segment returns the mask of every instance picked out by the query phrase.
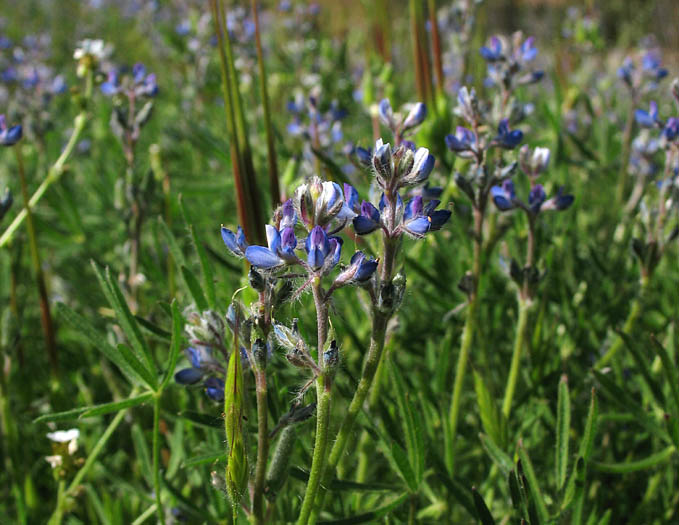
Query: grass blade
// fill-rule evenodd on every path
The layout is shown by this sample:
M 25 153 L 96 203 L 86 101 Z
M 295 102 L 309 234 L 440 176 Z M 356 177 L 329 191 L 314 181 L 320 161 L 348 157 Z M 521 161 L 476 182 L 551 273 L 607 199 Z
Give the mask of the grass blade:
M 568 465 L 569 431 L 570 433 L 570 400 L 567 380 L 567 376 L 563 375 L 560 382 L 558 391 L 557 414 L 556 453 L 556 468 L 557 486 L 560 491 L 563 487 L 566 480 Z

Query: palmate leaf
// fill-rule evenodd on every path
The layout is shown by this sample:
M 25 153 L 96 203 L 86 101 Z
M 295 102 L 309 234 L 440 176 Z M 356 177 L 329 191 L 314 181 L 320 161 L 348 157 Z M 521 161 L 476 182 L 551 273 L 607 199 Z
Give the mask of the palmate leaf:
M 141 333 L 139 326 L 131 312 L 121 291 L 115 279 L 111 276 L 110 269 L 107 267 L 104 274 L 93 260 L 92 266 L 106 298 L 116 314 L 116 318 L 119 324 L 132 347 L 137 358 L 144 362 L 147 369 L 154 377 L 156 372 L 155 364 L 152 357 L 151 351 Z M 157 385 L 155 378 L 152 387 L 155 391 Z
M 501 447 L 506 446 L 506 426 L 504 417 L 500 412 L 494 399 L 487 387 L 480 373 L 475 370 L 473 371 L 474 379 L 474 383 L 479 411 L 483 428 L 488 437 Z
M 100 351 L 119 368 L 124 375 L 133 383 L 141 384 L 145 384 L 154 390 L 156 386 L 156 381 L 151 373 L 142 363 L 133 352 L 123 345 L 116 349 L 91 325 L 89 321 L 66 305 L 62 303 L 57 303 L 57 314 L 89 340 L 92 345 Z
M 408 489 L 413 493 L 417 492 L 419 486 L 408 457 L 406 453 L 398 443 L 392 442 L 390 449 L 390 454 L 392 461 L 398 472 L 405 482 Z

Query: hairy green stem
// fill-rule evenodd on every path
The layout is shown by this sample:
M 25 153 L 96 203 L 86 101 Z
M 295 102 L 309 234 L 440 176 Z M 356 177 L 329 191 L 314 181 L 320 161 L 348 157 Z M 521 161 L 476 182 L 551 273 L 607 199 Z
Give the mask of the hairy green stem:
M 311 515 L 325 469 L 327 444 L 329 431 L 332 378 L 327 371 L 323 360 L 324 348 L 327 336 L 328 314 L 328 306 L 320 282 L 320 278 L 315 278 L 312 288 L 317 317 L 317 328 L 318 332 L 317 341 L 318 363 L 323 371 L 318 377 L 316 381 L 317 400 L 316 415 L 317 424 L 311 470 L 299 518 L 297 524 L 306 525 Z
M 317 506 L 309 521 L 309 525 L 314 525 L 324 505 L 327 492 L 325 488 L 335 472 L 349 440 L 354 425 L 360 411 L 369 393 L 382 357 L 386 336 L 386 328 L 393 312 L 384 312 L 375 307 L 373 310 L 370 346 L 363 365 L 362 374 L 330 453 Z M 398 246 L 394 239 L 385 236 L 383 240 L 383 264 L 380 270 L 380 282 L 384 284 L 392 282 Z
M 647 275 L 643 275 L 640 282 L 640 289 L 638 295 L 633 301 L 627 318 L 622 328 L 622 332 L 627 335 L 631 334 L 641 313 L 644 300 L 649 287 L 650 277 Z M 593 369 L 600 369 L 608 364 L 617 354 L 624 345 L 624 341 L 620 335 L 617 335 L 614 341 L 603 356 L 594 364 Z
M 41 325 L 43 330 L 48 357 L 52 373 L 56 375 L 58 368 L 58 362 L 55 336 L 45 278 L 41 262 L 38 245 L 37 234 L 33 217 L 29 204 L 29 196 L 24 167 L 23 157 L 21 151 L 21 146 L 17 145 L 14 149 L 16 156 L 22 196 L 24 201 L 24 209 L 26 212 L 26 221 L 31 259 L 38 289 L 40 299 Z
M 49 170 L 46 177 L 29 200 L 27 208 L 22 209 L 5 231 L 0 238 L 0 248 L 9 243 L 20 226 L 27 216 L 27 209 L 32 209 L 36 206 L 50 186 L 58 181 L 65 171 L 65 165 L 76 146 L 84 129 L 85 129 L 88 119 L 87 105 L 75 117 L 74 124 L 74 128 L 68 141 L 61 154 Z M 91 71 L 87 73 L 86 82 L 85 99 L 90 100 L 92 91 L 92 77 L 93 73 Z
M 269 449 L 268 424 L 267 387 L 266 376 L 266 372 L 258 366 L 258 370 L 255 373 L 258 428 L 257 458 L 256 462 L 254 486 L 252 512 L 255 525 L 261 525 L 265 523 L 264 514 L 264 497 L 266 470 Z
M 528 335 L 528 318 L 532 305 L 530 301 L 520 297 L 519 302 L 518 320 L 517 325 L 513 352 L 511 364 L 506 386 L 502 409 L 503 416 L 508 419 L 511 411 L 512 403 L 518 379 L 522 354 Z

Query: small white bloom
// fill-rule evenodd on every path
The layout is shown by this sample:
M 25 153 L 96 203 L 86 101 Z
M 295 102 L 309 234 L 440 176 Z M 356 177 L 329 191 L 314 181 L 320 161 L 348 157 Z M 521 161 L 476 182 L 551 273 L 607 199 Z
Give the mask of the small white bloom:
M 80 434 L 79 430 L 75 428 L 67 430 L 51 432 L 47 434 L 47 438 L 54 442 L 63 443 L 72 441 L 78 439 Z
M 61 466 L 63 462 L 62 460 L 62 456 L 60 455 L 54 455 L 52 456 L 46 456 L 45 459 L 50 465 L 52 468 L 56 468 Z
M 83 58 L 88 54 L 98 60 L 102 60 L 108 57 L 112 51 L 112 46 L 105 44 L 103 40 L 99 39 L 84 39 L 78 43 L 78 46 L 74 53 L 74 59 L 79 60 Z

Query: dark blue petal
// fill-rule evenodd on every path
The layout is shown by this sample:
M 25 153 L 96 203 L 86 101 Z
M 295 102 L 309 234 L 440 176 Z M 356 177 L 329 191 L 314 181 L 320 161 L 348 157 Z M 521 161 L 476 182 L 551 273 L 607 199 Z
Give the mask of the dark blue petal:
M 194 368 L 186 368 L 177 372 L 174 377 L 176 383 L 187 385 L 191 385 L 196 383 L 201 380 L 204 374 L 201 370 Z
M 443 225 L 450 219 L 452 211 L 448 210 L 438 210 L 433 212 L 429 215 L 430 225 L 430 231 L 435 231 L 440 230 Z
M 360 263 L 356 272 L 354 276 L 354 280 L 358 282 L 363 282 L 368 280 L 373 275 L 376 270 L 378 266 L 378 261 L 371 259 L 364 259 Z
M 379 224 L 367 217 L 361 215 L 357 215 L 353 220 L 353 225 L 355 232 L 359 235 L 363 235 L 368 234 L 374 231 L 379 228 Z
M 208 397 L 215 401 L 220 402 L 224 401 L 224 381 L 215 377 L 211 377 L 206 380 L 204 384 L 205 388 L 205 392 Z

